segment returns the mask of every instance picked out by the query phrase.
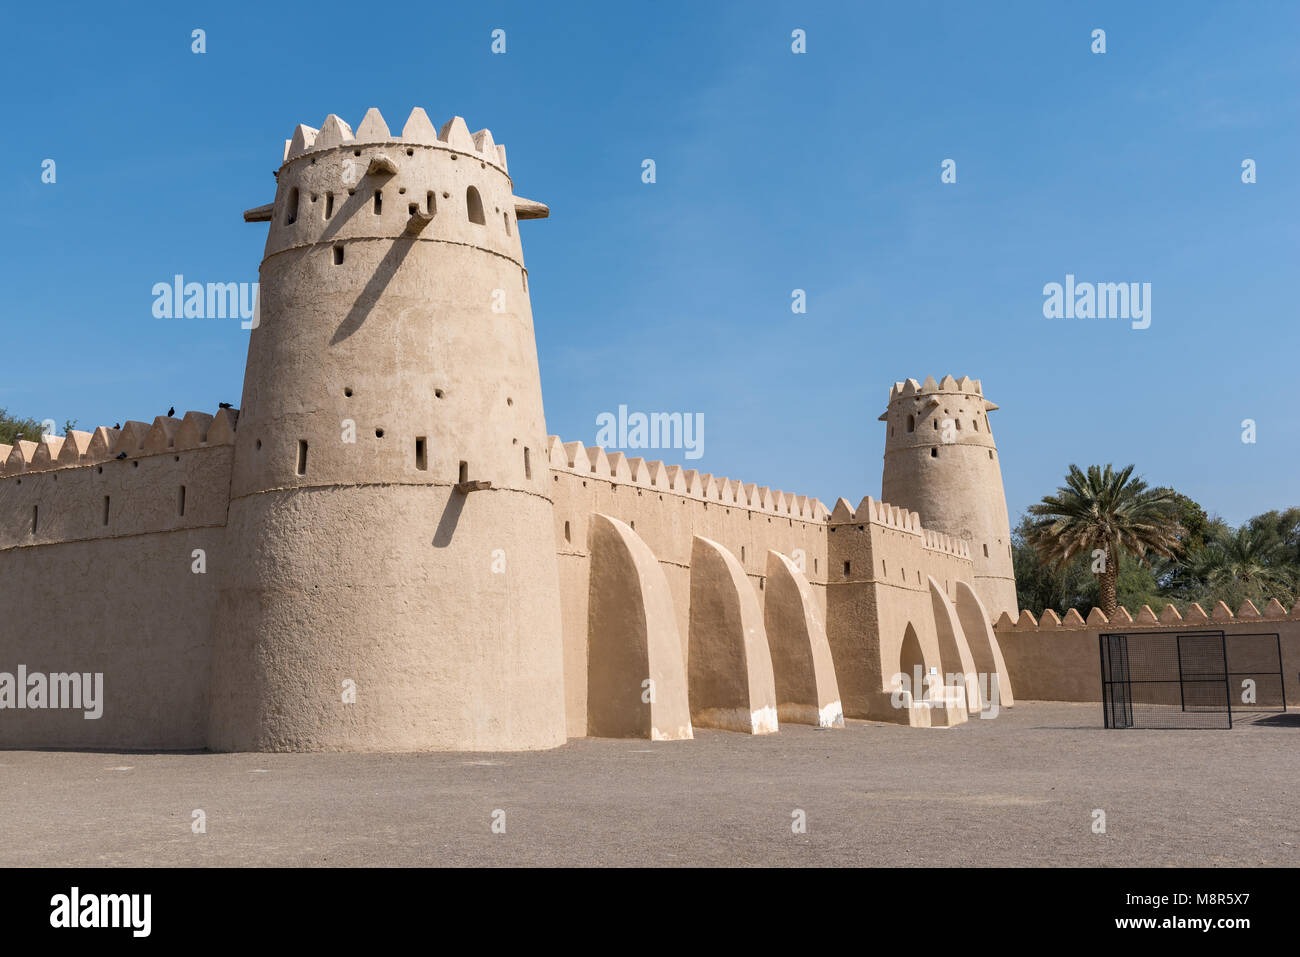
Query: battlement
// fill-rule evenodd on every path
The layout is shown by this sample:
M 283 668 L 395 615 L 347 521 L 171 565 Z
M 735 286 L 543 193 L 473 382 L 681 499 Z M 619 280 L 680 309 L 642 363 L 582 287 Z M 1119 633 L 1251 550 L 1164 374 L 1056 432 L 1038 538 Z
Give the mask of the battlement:
M 871 496 L 865 496 L 854 510 L 846 499 L 840 498 L 831 514 L 830 524 L 874 524 L 917 536 L 924 548 L 945 553 L 966 560 L 971 558 L 968 543 L 941 532 L 925 528 L 921 523 L 920 513 L 877 501 Z
M 93 466 L 123 456 L 130 459 L 167 452 L 233 444 L 238 410 L 220 408 L 215 415 L 193 411 L 187 412 L 182 419 L 165 416 L 156 416 L 152 425 L 131 419 L 119 428 L 99 427 L 92 432 L 72 430 L 64 436 L 50 436 L 38 443 L 20 440 L 15 446 L 0 445 L 0 479 L 24 474 Z
M 343 146 L 349 146 L 393 144 L 399 146 L 440 148 L 475 155 L 508 175 L 505 146 L 495 143 L 491 131 L 486 128 L 471 134 L 463 117 L 454 116 L 436 131 L 424 108 L 416 107 L 412 110 L 399 136 L 394 136 L 378 109 L 371 107 L 355 131 L 336 114 L 329 114 L 319 129 L 299 124 L 290 140 L 285 140 L 283 162 L 288 163 L 299 158 Z
M 629 458 L 623 452 L 609 452 L 601 446 L 584 447 L 580 442 L 564 443 L 559 436 L 549 436 L 546 444 L 551 470 L 594 476 L 605 481 L 647 488 L 695 499 L 808 522 L 825 523 L 831 514 L 818 499 L 705 473 L 638 457 Z
M 1235 613 L 1222 601 L 1218 601 L 1208 615 L 1199 603 L 1192 603 L 1186 613 L 1182 613 L 1172 604 L 1168 604 L 1158 616 L 1149 605 L 1143 605 L 1136 617 L 1121 605 L 1111 617 L 1094 606 L 1086 618 L 1073 608 L 1062 617 L 1052 609 L 1045 610 L 1040 619 L 1024 609 L 1016 620 L 1004 611 L 995 624 L 995 628 L 1002 631 L 1033 632 L 1072 630 L 1096 630 L 1132 626 L 1140 628 L 1196 627 L 1222 623 L 1249 623 L 1254 621 L 1300 619 L 1300 600 L 1289 610 L 1276 598 L 1271 598 L 1262 612 L 1252 601 L 1246 600 Z
M 959 393 L 971 395 L 983 396 L 981 382 L 965 376 L 958 379 L 946 374 L 938 383 L 931 375 L 922 383 L 913 378 L 895 382 L 891 387 L 889 397 L 891 402 L 900 397 L 938 393 Z

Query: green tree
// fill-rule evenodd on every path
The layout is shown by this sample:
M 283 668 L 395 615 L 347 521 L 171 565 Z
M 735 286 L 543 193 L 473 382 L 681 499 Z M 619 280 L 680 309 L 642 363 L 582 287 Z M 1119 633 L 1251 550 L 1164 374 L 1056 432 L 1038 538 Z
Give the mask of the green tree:
M 1121 567 L 1120 556 L 1127 554 L 1142 563 L 1149 564 L 1148 554 L 1172 558 L 1177 554 L 1184 529 L 1178 522 L 1178 504 L 1169 489 L 1149 489 L 1141 478 L 1133 477 L 1133 464 L 1117 471 L 1109 464 L 1104 467 L 1091 464 L 1085 472 L 1072 463 L 1066 477 L 1066 484 L 1028 509 L 1033 519 L 1027 538 L 1043 565 L 1063 569 L 1077 556 L 1086 556 L 1097 581 L 1099 606 L 1109 617 L 1117 608 L 1117 582 Z
M 1205 585 L 1205 598 L 1211 602 L 1221 600 L 1235 611 L 1247 598 L 1259 606 L 1273 596 L 1288 605 L 1295 599 L 1297 590 L 1297 567 L 1287 561 L 1287 544 L 1271 521 L 1259 522 L 1251 520 L 1234 531 L 1226 529 L 1216 534 L 1190 567 L 1191 573 Z
M 20 435 L 24 441 L 38 442 L 43 434 L 43 428 L 41 423 L 33 419 L 20 419 L 9 415 L 6 409 L 0 408 L 0 444 L 13 445 Z

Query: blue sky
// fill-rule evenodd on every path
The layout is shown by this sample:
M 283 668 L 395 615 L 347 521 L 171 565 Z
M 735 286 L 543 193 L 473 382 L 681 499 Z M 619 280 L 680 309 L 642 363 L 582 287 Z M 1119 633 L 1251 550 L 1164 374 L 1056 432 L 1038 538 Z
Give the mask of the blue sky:
M 14 7 L 6 13 L 0 52 L 9 147 L 0 153 L 7 224 L 0 236 L 6 364 L 0 400 L 11 412 L 92 426 L 239 401 L 248 335 L 235 320 L 157 320 L 150 288 L 179 272 L 196 281 L 255 281 L 267 227 L 242 223 L 241 210 L 271 201 L 284 138 L 334 111 L 354 126 L 372 105 L 398 130 L 412 106 L 424 105 L 437 126 L 455 113 L 507 145 L 517 193 L 549 203 L 551 219 L 522 225 L 550 432 L 593 444 L 598 413 L 618 409 L 704 413 L 704 470 L 824 499 L 878 495 L 888 385 L 907 376 L 972 375 L 1002 408 L 993 417 L 1012 517 L 1059 484 L 1069 462 L 1133 462 L 1152 484 L 1170 484 L 1231 521 L 1300 502 L 1296 393 L 1300 127 L 1300 6 L 1291 3 L 503 4 L 377 6 L 327 3 Z M 1120 319 L 1044 319 L 1042 287 L 1070 273 L 1082 281 L 1152 283 L 1151 328 L 1136 331 Z M 807 290 L 808 313 L 791 313 L 792 289 Z M 490 52 L 492 29 L 506 30 L 507 54 Z M 1256 160 L 1258 183 L 1241 183 L 1242 159 Z M 941 161 L 956 160 L 957 183 L 940 183 Z M 1090 52 L 1092 29 L 1106 30 L 1107 53 Z M 807 54 L 791 53 L 793 29 L 807 31 Z M 191 53 L 192 29 L 206 30 L 207 53 Z M 43 159 L 57 161 L 57 183 L 41 183 Z M 656 160 L 657 183 L 641 182 L 642 159 Z M 1245 418 L 1257 421 L 1257 442 L 1240 441 Z

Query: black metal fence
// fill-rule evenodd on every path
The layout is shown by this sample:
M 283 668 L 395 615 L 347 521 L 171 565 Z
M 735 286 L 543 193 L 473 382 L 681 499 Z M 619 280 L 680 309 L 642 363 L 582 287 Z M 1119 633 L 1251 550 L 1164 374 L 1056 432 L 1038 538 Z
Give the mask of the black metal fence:
M 1108 633 L 1099 635 L 1104 722 L 1107 728 L 1231 729 L 1234 714 L 1286 711 L 1281 658 L 1280 636 L 1275 633 L 1235 634 L 1209 630 Z

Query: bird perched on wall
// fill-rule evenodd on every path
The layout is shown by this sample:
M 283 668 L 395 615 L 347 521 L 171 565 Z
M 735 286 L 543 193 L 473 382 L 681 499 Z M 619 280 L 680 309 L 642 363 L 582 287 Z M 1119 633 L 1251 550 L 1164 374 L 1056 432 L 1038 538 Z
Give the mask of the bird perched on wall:
M 116 431 L 121 429 L 121 423 L 119 422 L 120 423 L 115 423 L 113 427 Z
M 219 403 L 219 408 L 224 409 L 228 409 L 232 408 L 232 403 L 224 402 Z
M 169 408 L 167 415 L 169 417 L 173 417 L 175 413 L 175 409 L 174 406 Z
M 120 452 L 116 457 L 116 459 L 121 460 L 127 457 L 127 452 Z

